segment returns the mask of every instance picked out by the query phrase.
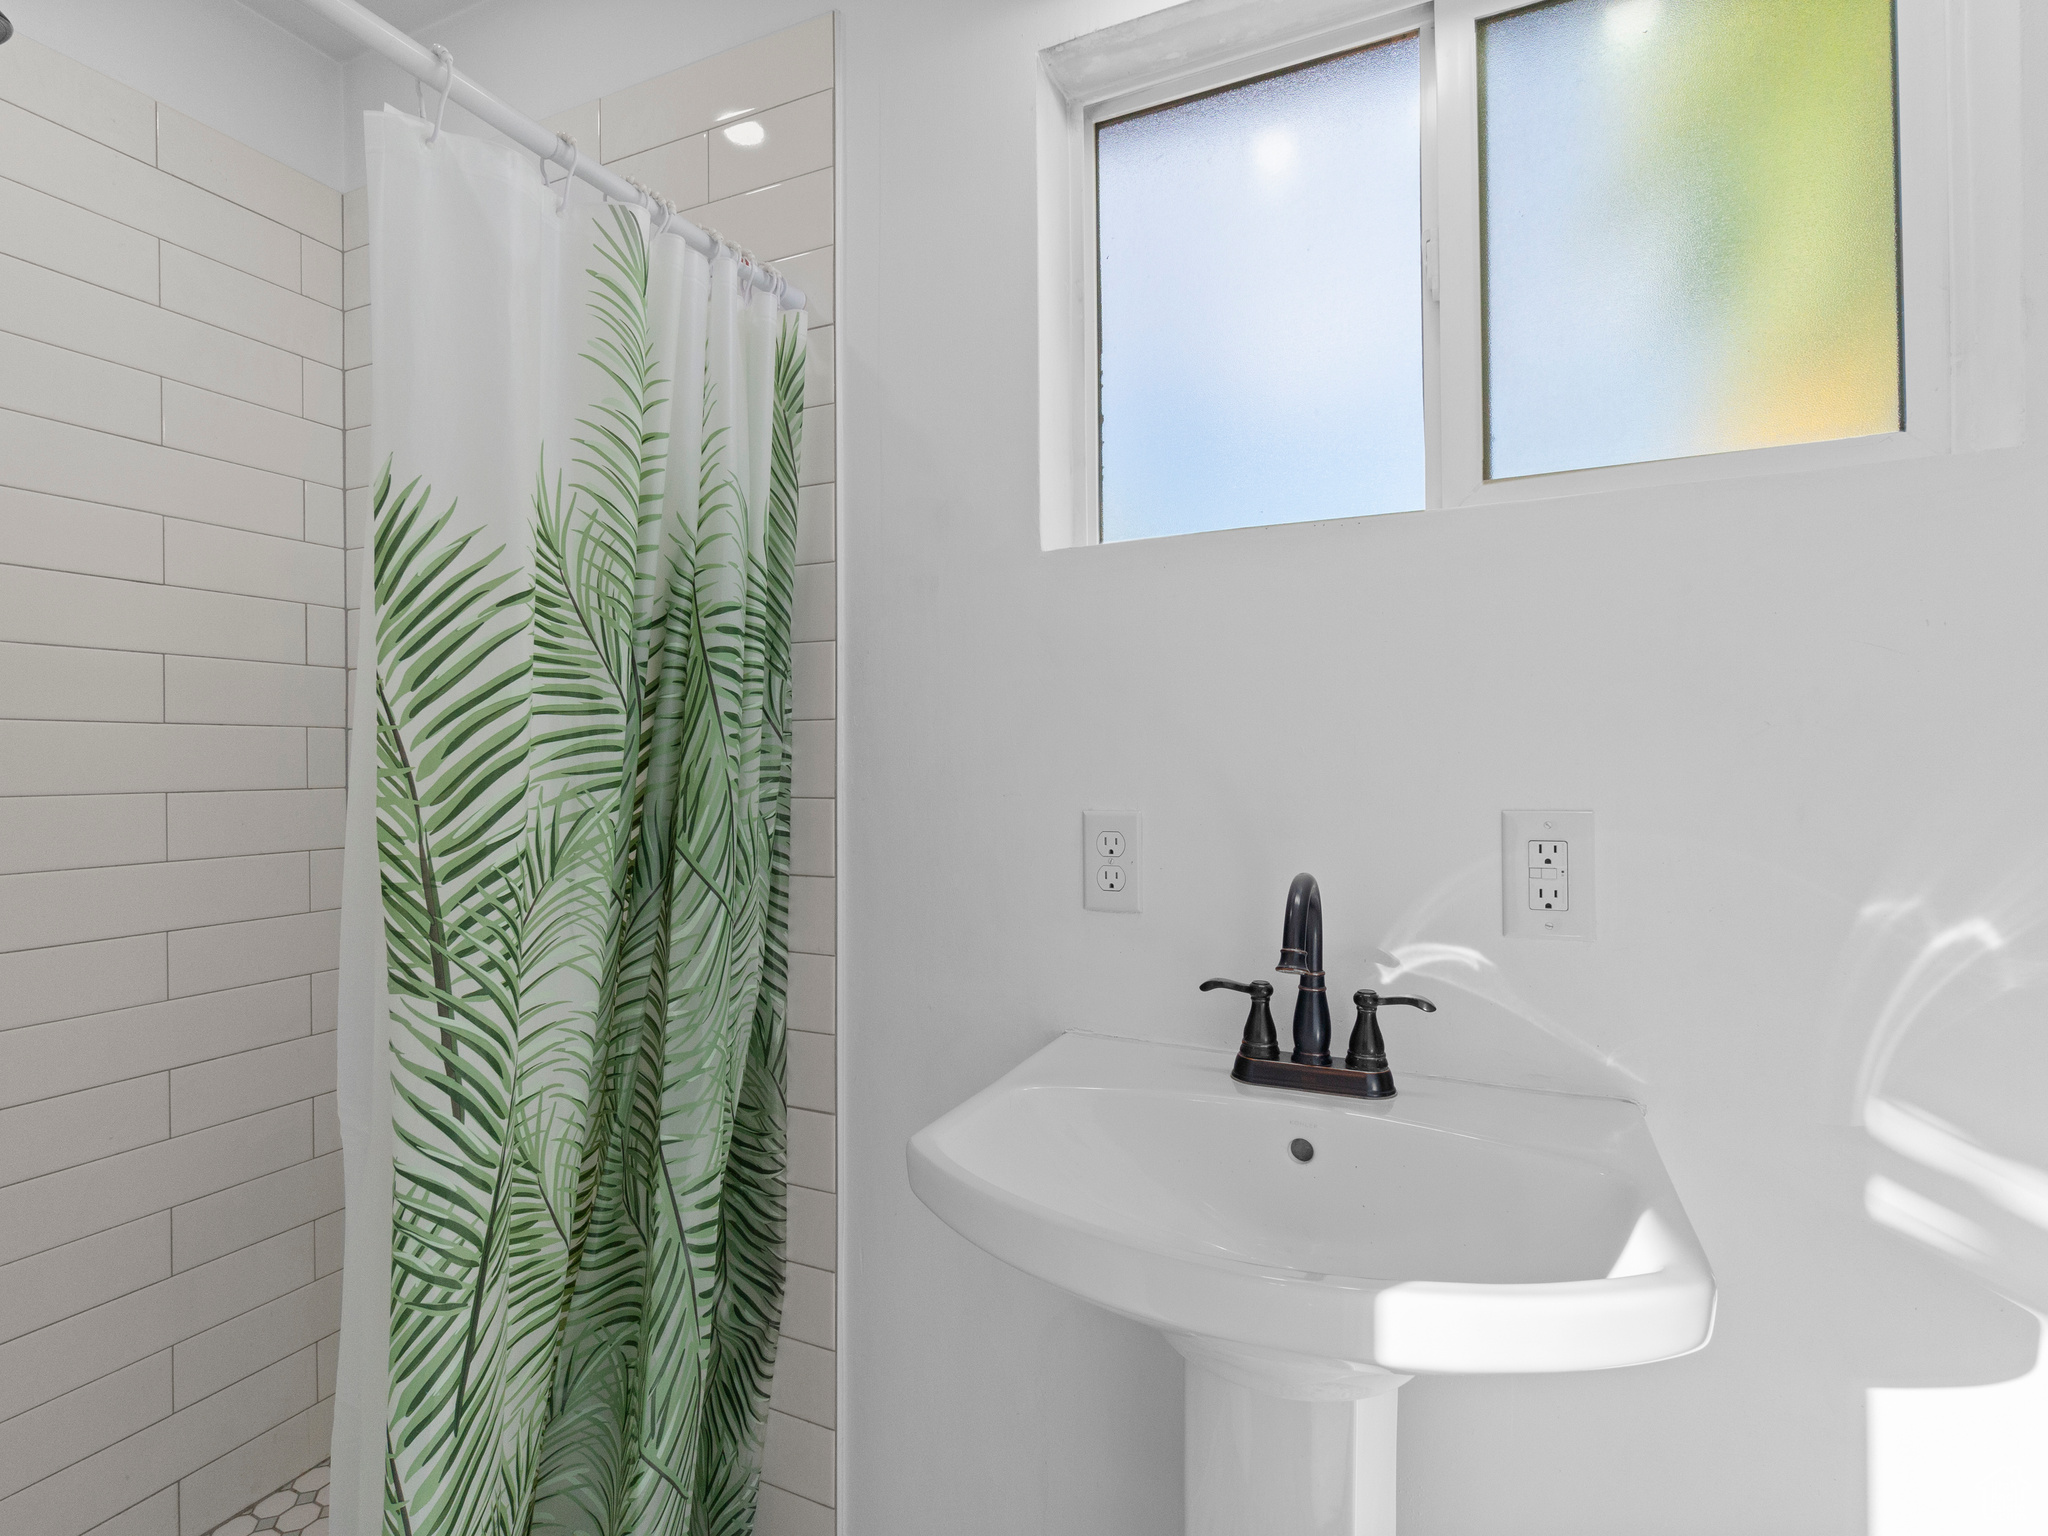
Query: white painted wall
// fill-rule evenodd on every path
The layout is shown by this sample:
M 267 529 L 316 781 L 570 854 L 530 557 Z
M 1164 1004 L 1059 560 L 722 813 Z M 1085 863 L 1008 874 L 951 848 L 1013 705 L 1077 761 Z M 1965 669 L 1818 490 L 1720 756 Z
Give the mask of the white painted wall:
M 2041 1234 L 2011 1208 L 1853 1130 L 1845 1107 L 1874 1037 L 1900 1040 L 1888 1086 L 2025 1169 L 2048 1166 L 2048 1032 L 2038 1022 L 2048 936 L 2048 730 L 2039 699 L 2048 641 L 2040 429 L 2015 450 L 1891 467 L 1041 554 L 1037 539 L 1034 54 L 1149 7 L 1133 0 L 849 0 L 841 11 L 842 355 L 842 1523 L 860 1536 L 1165 1536 L 1179 1524 L 1179 1363 L 1158 1339 L 995 1264 L 942 1227 L 907 1191 L 904 1138 L 1067 1026 L 1227 1042 L 1240 1021 L 1194 982 L 1269 964 L 1284 882 L 1299 867 L 1322 876 L 1335 971 L 1363 980 L 1372 950 L 1420 940 L 1470 945 L 1493 962 L 1485 997 L 1433 977 L 1443 1012 L 1394 1035 L 1395 1062 L 1486 1075 L 1551 1058 L 1531 1017 L 1553 1020 L 1629 1071 L 1724 1286 L 1717 1340 L 1690 1360 L 1593 1377 L 1418 1381 L 1404 1391 L 1402 1512 L 1409 1536 L 1902 1532 L 1898 1437 L 1872 1433 L 1870 1393 L 1926 1392 L 1928 1413 L 2035 1365 L 2038 1325 L 1962 1268 L 1865 1214 L 1874 1171 L 2001 1249 L 1978 1269 L 2042 1306 Z M 438 29 L 465 67 L 529 112 L 549 113 L 805 18 L 807 1 L 587 0 L 570 26 L 542 0 L 496 0 Z M 1497 937 L 1497 812 L 1523 805 L 1592 805 L 1601 817 L 1602 938 L 1589 948 L 1510 946 Z M 1134 919 L 1084 914 L 1076 897 L 1079 809 L 1134 804 L 1147 814 L 1150 910 Z M 1569 594 L 1533 643 L 1528 592 L 1546 582 Z M 2041 206 L 2043 128 L 2029 122 L 2027 187 Z M 380 100 L 369 72 L 351 70 L 350 110 Z M 2048 66 L 2038 25 L 2025 44 L 2029 74 Z
M 3 7 L 19 31 L 338 190 L 345 189 L 343 146 L 335 127 L 341 100 L 341 66 L 316 48 L 232 0 L 11 0 Z

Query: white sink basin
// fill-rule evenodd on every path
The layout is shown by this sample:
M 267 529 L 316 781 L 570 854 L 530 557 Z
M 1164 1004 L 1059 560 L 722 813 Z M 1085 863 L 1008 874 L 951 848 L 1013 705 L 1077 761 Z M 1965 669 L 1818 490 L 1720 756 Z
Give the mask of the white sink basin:
M 1189 1532 L 1374 1534 L 1392 1529 L 1393 1388 L 1414 1373 L 1563 1371 L 1625 1366 L 1687 1353 L 1707 1343 L 1715 1305 L 1712 1276 L 1636 1104 L 1399 1074 L 1399 1096 L 1372 1102 L 1243 1085 L 1230 1079 L 1231 1052 L 1071 1032 L 915 1136 L 908 1151 L 912 1188 L 950 1226 L 997 1257 L 1100 1305 L 1162 1329 L 1188 1359 Z M 1314 1147 L 1305 1163 L 1290 1148 L 1299 1139 Z

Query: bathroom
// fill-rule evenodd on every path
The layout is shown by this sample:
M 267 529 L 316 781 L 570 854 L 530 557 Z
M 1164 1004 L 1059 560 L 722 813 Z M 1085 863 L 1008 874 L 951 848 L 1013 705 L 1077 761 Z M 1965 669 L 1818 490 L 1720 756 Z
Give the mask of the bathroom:
M 0 1536 L 744 1533 L 859 1536 L 2016 1536 L 2048 1530 L 2048 877 L 2044 441 L 2031 396 L 2048 126 L 2020 107 L 2048 36 L 2023 0 L 985 0 L 755 0 L 0 0 L 0 787 Z M 519 1356 L 538 1397 L 445 1411 L 495 1473 L 442 1480 L 392 1308 L 438 1339 L 430 1284 L 469 1294 L 457 1246 L 423 1258 L 405 1159 L 483 1136 L 489 899 L 443 925 L 411 882 L 383 719 L 436 676 L 403 655 L 404 558 L 464 517 L 542 602 L 556 521 L 621 441 L 560 398 L 620 319 L 589 286 L 624 249 L 653 380 L 689 354 L 761 528 L 746 576 L 754 794 L 770 829 L 744 880 L 756 1015 L 706 1003 L 747 1061 L 710 1060 L 740 1128 L 706 1243 L 759 1265 L 648 1258 L 652 1286 L 692 1265 L 694 1292 L 636 1303 L 635 1352 L 700 1295 L 728 1328 L 612 1429 L 644 1440 L 601 1514 L 561 1493 L 574 1351 Z M 1514 1360 L 1326 1344 L 1364 1386 L 1268 1395 L 1226 1441 L 1165 1291 L 1109 1293 L 1180 1242 L 1179 1273 L 1250 1275 L 1223 1338 L 1398 1301 L 1457 1242 L 1496 1292 L 1683 1276 L 1666 1341 L 1596 1358 L 1547 1313 L 1510 1315 Z M 1064 1086 L 1073 1109 L 1001 1164 L 974 1121 Z M 613 973 L 588 959 L 518 977 L 552 1028 Z M 1347 1047 L 1364 991 L 1397 1095 L 1365 1099 Z M 1274 1055 L 1239 1050 L 1248 1003 L 1207 980 L 1271 984 Z M 613 1224 L 596 1140 L 571 1144 L 563 1176 Z M 680 1479 L 643 1442 L 678 1401 L 696 1472 Z M 570 710 L 559 635 L 538 626 L 531 686 Z M 705 910 L 679 899 L 669 971 L 687 995 Z M 644 429 L 640 454 L 715 453 L 682 414 Z M 1685 417 L 1672 382 L 1714 353 L 1724 398 Z M 703 1080 L 673 1023 L 656 1114 Z M 1568 1275 L 1514 1269 L 1548 1240 L 1601 1253 Z M 1569 1156 L 1507 1145 L 1509 1122 L 1578 1137 Z M 1654 1205 L 1666 1260 L 1613 1238 Z M 1531 849 L 1570 847 L 1555 909 Z M 447 1347 L 511 1356 L 505 1319 Z M 1301 1064 L 1297 996 L 1334 1059 Z M 1436 1104 L 1464 1106 L 1461 1138 L 1423 1132 Z

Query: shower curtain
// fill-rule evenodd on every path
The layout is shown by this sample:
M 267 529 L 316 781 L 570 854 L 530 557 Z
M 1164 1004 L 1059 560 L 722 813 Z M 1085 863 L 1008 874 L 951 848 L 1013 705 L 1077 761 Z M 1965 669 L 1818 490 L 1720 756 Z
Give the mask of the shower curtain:
M 728 252 L 712 262 L 576 183 L 546 187 L 534 158 L 387 110 L 367 116 L 373 377 L 371 506 L 354 702 L 343 922 L 339 1101 L 347 1188 L 344 1318 L 336 1398 L 335 1511 L 339 1536 L 703 1536 L 750 1531 L 781 1300 L 785 1211 L 784 1009 L 789 837 L 790 618 L 805 332 Z

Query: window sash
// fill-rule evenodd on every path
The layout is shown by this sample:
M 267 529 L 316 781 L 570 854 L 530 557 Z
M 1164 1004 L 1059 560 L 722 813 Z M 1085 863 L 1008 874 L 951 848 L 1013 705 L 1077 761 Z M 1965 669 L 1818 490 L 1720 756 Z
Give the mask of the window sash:
M 1041 205 L 1041 297 L 1058 307 L 1040 363 L 1065 375 L 1042 390 L 1041 472 L 1062 482 L 1044 501 L 1042 540 L 1048 548 L 1100 542 L 1100 405 L 1095 148 L 1096 124 L 1413 31 L 1422 37 L 1421 166 L 1424 293 L 1423 398 L 1427 471 L 1424 510 L 1510 504 L 1565 496 L 1898 461 L 1954 452 L 1979 432 L 1953 418 L 1950 298 L 1950 176 L 1968 181 L 1948 126 L 1951 69 L 1964 67 L 1952 38 L 1951 0 L 1896 0 L 1904 431 L 1848 439 L 1758 448 L 1489 481 L 1486 477 L 1477 22 L 1523 8 L 1530 0 L 1438 0 L 1424 5 L 1385 5 L 1349 23 L 1172 73 L 1161 72 L 1059 107 L 1055 121 L 1066 142 L 1052 154 L 1064 172 Z M 1274 273 L 1266 280 L 1314 287 L 1319 273 Z M 1247 260 L 1257 261 L 1257 230 L 1245 231 Z
M 1143 105 L 1126 108 L 1123 96 L 1104 103 L 1091 115 L 1089 153 L 1090 170 L 1099 180 L 1103 163 L 1101 136 L 1103 130 L 1317 66 L 1382 48 L 1398 46 L 1415 65 L 1415 74 L 1403 69 L 1404 84 L 1412 80 L 1419 96 L 1425 92 L 1429 53 L 1426 16 L 1418 19 L 1420 24 L 1389 29 L 1386 17 L 1376 18 L 1363 40 L 1332 47 L 1328 36 L 1318 37 L 1305 56 L 1274 68 L 1243 74 L 1240 62 L 1223 84 L 1208 89 L 1188 91 L 1185 76 L 1167 87 L 1136 94 Z M 1089 306 L 1090 344 L 1096 365 L 1093 381 L 1097 429 L 1089 438 L 1098 457 L 1096 479 L 1098 499 L 1096 538 L 1106 541 L 1108 511 L 1101 499 L 1113 485 L 1121 487 L 1119 503 L 1128 509 L 1132 488 L 1129 448 L 1132 438 L 1142 436 L 1110 419 L 1102 331 L 1106 315 L 1112 322 L 1129 319 L 1112 306 L 1134 285 L 1136 271 L 1145 271 L 1155 289 L 1159 281 L 1156 269 L 1136 268 L 1127 261 L 1119 270 L 1118 286 L 1104 293 L 1099 244 L 1108 209 L 1104 209 L 1099 184 L 1091 224 L 1090 276 L 1097 286 L 1098 302 Z M 1279 270 L 1261 248 L 1266 232 L 1257 225 L 1210 222 L 1202 225 L 1204 239 L 1213 239 L 1228 254 L 1227 263 L 1234 284 L 1263 288 L 1277 284 L 1284 287 L 1302 279 L 1317 281 L 1321 274 Z M 1428 369 L 1429 334 L 1434 331 L 1434 316 L 1412 276 L 1390 291 L 1390 305 L 1400 313 L 1404 369 L 1419 362 L 1421 371 L 1414 376 L 1415 393 L 1399 390 L 1400 410 L 1419 413 Z M 1398 433 L 1400 461 L 1410 476 L 1428 466 L 1427 422 L 1403 421 L 1424 427 L 1421 443 L 1409 429 Z M 1370 319 L 1374 312 L 1369 299 L 1360 311 L 1360 290 L 1353 289 L 1333 302 L 1351 306 L 1347 319 Z M 1422 247 L 1407 247 L 1404 242 L 1383 247 L 1387 254 L 1418 263 L 1409 273 L 1418 272 Z M 1278 515 L 1259 524 L 1233 523 L 1227 527 L 1258 526 L 1318 519 Z M 1383 511 L 1417 511 L 1424 502 L 1407 503 L 1405 485 L 1399 494 L 1403 499 Z M 1403 158 L 1403 174 L 1419 178 L 1420 164 Z M 1360 343 L 1367 339 L 1363 333 L 1343 330 L 1325 333 L 1339 339 L 1348 334 Z M 1132 399 L 1127 382 L 1119 399 L 1128 419 Z M 1127 370 L 1134 365 L 1128 339 L 1120 361 Z M 1425 106 L 1418 114 L 1417 138 L 1431 115 Z M 1421 209 L 1402 198 L 1403 209 L 1414 209 L 1419 240 Z M 1381 511 L 1328 513 L 1324 516 L 1383 515 Z M 1104 466 L 1101 455 L 1123 453 L 1121 473 L 1114 457 Z M 1171 532 L 1209 531 L 1182 525 Z M 1426 483 L 1413 487 L 1427 499 Z M 1306 195 L 1315 196 L 1314 186 L 1305 183 Z M 1426 157 L 1426 150 L 1418 141 L 1417 150 Z M 1419 339 L 1411 324 L 1425 333 Z
M 1942 119 L 1945 88 L 1940 62 L 1946 53 L 1941 0 L 1897 0 L 1897 64 L 1904 430 L 1848 439 L 1746 449 L 1491 480 L 1485 477 L 1486 422 L 1477 28 L 1483 18 L 1524 8 L 1529 0 L 1436 0 L 1434 40 L 1438 83 L 1437 173 L 1441 343 L 1437 399 L 1441 454 L 1440 507 L 1495 505 L 1568 495 L 1819 469 L 1929 456 L 1950 451 L 1947 351 L 1946 134 Z

